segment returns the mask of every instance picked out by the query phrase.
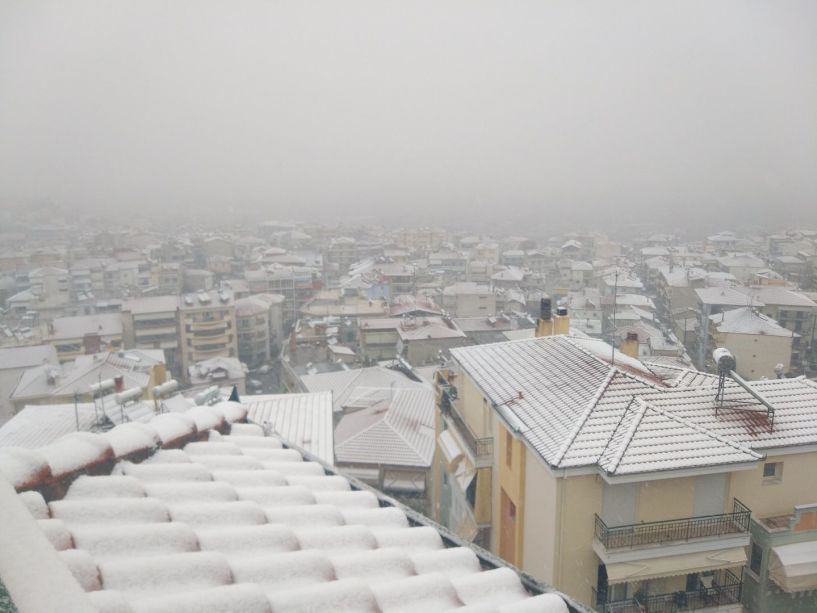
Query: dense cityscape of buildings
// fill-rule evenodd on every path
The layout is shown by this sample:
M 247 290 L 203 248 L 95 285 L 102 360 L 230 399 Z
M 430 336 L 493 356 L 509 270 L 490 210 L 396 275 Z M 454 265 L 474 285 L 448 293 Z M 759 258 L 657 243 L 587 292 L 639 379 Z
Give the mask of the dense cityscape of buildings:
M 170 491 L 151 487 L 141 453 L 154 446 L 185 449 L 183 462 L 204 465 L 222 493 L 206 493 L 185 482 L 180 495 L 200 504 L 245 499 L 249 476 L 228 474 L 253 469 L 277 471 L 263 486 L 303 486 L 305 499 L 270 512 L 272 492 L 254 492 L 253 505 L 295 529 L 297 512 L 325 526 L 366 524 L 373 534 L 351 538 L 376 539 L 395 514 L 371 515 L 319 490 L 371 486 L 409 515 L 430 518 L 465 551 L 496 556 L 492 572 L 507 571 L 519 596 L 548 606 L 613 613 L 697 610 L 728 612 L 814 611 L 817 599 L 817 230 L 758 234 L 723 232 L 693 239 L 657 233 L 626 241 L 590 232 L 536 237 L 473 234 L 462 229 L 323 225 L 269 221 L 236 229 L 155 229 L 39 223 L 13 223 L 0 230 L 0 433 L 0 470 L 20 492 L 45 496 L 45 520 L 62 520 L 77 551 L 86 548 L 64 492 L 89 499 L 89 515 L 105 511 L 93 505 L 107 482 L 79 475 L 107 462 L 144 483 L 147 494 L 175 507 Z M 77 430 L 93 434 L 106 456 L 57 469 L 58 452 Z M 483 602 L 450 577 L 427 608 Z M 375 582 L 348 595 L 386 610 L 402 591 Z M 144 586 L 108 578 L 105 554 L 90 551 L 104 580 L 85 591 L 120 590 L 125 601 Z M 392 554 L 423 576 L 415 542 L 394 537 Z M 149 445 L 118 450 L 136 423 L 156 429 Z M 289 444 L 317 459 L 286 465 Z M 303 564 L 332 565 L 340 581 L 344 562 L 323 556 Z M 551 585 L 566 596 L 547 601 L 535 595 Z M 522 585 L 500 559 L 539 583 Z M 246 567 L 227 556 L 235 582 Z M 113 612 L 113 600 L 95 596 L 94 605 Z M 51 471 L 48 478 L 25 473 L 32 465 Z M 712 352 L 727 349 L 729 368 Z M 250 456 L 232 463 L 219 455 Z M 381 558 L 360 559 L 364 569 Z

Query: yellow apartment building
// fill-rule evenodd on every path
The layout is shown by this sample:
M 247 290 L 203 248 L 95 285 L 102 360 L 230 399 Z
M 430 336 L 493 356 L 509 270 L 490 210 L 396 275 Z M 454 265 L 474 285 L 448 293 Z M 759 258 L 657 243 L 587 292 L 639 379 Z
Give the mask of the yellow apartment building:
M 817 385 L 804 379 L 771 379 L 743 384 L 725 379 L 722 401 L 715 401 L 719 377 L 687 369 L 645 364 L 598 340 L 565 336 L 569 321 L 563 309 L 551 318 L 549 304 L 539 323 L 538 338 L 452 349 L 452 364 L 436 373 L 439 406 L 432 506 L 436 520 L 587 605 L 608 613 L 699 610 L 716 611 L 817 611 L 817 392 Z
M 235 302 L 232 293 L 223 290 L 219 291 L 212 290 L 184 295 L 179 308 L 181 370 L 186 377 L 189 367 L 196 363 L 216 357 L 238 357 L 238 345 L 236 325 Z

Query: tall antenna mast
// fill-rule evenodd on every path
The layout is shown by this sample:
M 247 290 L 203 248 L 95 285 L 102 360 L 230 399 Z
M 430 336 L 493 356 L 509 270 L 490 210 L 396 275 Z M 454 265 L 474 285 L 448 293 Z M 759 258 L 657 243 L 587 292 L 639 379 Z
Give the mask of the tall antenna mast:
M 614 366 L 615 362 L 615 342 L 616 320 L 617 298 L 617 283 L 619 274 L 618 267 L 616 269 L 614 280 L 613 312 L 613 320 L 612 324 L 611 337 L 610 336 L 612 350 L 611 357 L 611 362 Z

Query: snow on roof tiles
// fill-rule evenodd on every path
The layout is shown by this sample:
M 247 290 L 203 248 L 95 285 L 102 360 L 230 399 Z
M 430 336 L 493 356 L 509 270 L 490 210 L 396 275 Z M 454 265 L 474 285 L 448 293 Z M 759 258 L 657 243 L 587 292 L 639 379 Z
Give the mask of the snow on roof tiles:
M 261 612 L 305 610 L 336 610 L 387 611 L 472 607 L 491 611 L 524 605 L 523 610 L 566 613 L 567 605 L 557 592 L 531 596 L 516 573 L 505 567 L 482 570 L 498 562 L 479 558 L 472 548 L 447 548 L 439 532 L 431 527 L 414 525 L 419 517 L 395 506 L 380 507 L 381 502 L 370 490 L 353 490 L 351 482 L 340 476 L 271 468 L 256 459 L 257 452 L 276 454 L 275 467 L 322 466 L 305 460 L 298 451 L 283 449 L 278 439 L 265 437 L 261 426 L 220 423 L 221 430 L 197 431 L 192 417 L 187 420 L 170 442 L 184 447 L 157 451 L 141 464 L 116 457 L 111 474 L 66 479 L 64 498 L 46 503 L 36 490 L 17 495 L 58 552 L 93 605 L 101 612 L 175 612 L 180 610 Z M 63 451 L 60 462 L 83 472 L 99 458 L 86 449 L 99 450 L 107 440 L 98 435 L 67 436 L 55 445 Z M 53 448 L 24 460 L 11 475 L 19 489 L 36 486 L 38 469 L 48 467 Z M 220 463 L 245 458 L 250 461 L 251 468 L 223 468 Z M 222 408 L 213 412 L 230 418 L 243 415 Z M 14 456 L 14 449 L 3 449 L 3 461 Z M 162 439 L 157 431 L 144 444 Z
M 709 316 L 719 332 L 724 333 L 791 337 L 800 336 L 780 325 L 772 318 L 755 311 L 750 307 L 742 307 Z
M 245 404 L 250 419 L 259 424 L 269 423 L 269 427 L 284 439 L 310 452 L 329 464 L 334 463 L 333 444 L 333 413 L 331 392 L 313 392 L 315 393 L 248 396 Z
M 424 387 L 401 389 L 357 387 L 357 396 L 350 398 L 348 406 L 365 407 L 346 414 L 338 423 L 335 433 L 336 440 L 335 451 L 338 463 L 361 464 L 386 464 L 428 468 L 431 464 L 435 446 L 434 423 L 435 400 L 433 390 Z
M 565 337 L 547 337 L 455 349 L 451 353 L 494 406 L 510 412 L 521 426 L 519 432 L 548 464 L 562 468 L 596 466 L 615 475 L 759 461 L 765 449 L 817 443 L 817 386 L 804 379 L 761 380 L 749 383 L 775 407 L 773 427 L 762 407 L 752 407 L 753 397 L 735 383 L 727 381 L 724 407 L 717 410 L 714 400 L 717 377 L 696 371 L 678 370 L 675 378 L 668 384 L 666 374 L 655 376 L 641 363 L 616 352 L 615 365 L 611 364 L 611 349 L 603 350 L 603 343 Z M 637 418 L 634 399 L 648 406 Z M 615 460 L 614 451 L 623 449 L 621 457 Z

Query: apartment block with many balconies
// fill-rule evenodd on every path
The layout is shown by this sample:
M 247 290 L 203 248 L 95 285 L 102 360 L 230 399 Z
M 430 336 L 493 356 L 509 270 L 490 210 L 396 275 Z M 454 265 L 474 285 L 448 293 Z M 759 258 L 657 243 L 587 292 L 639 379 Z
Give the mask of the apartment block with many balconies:
M 182 371 L 186 373 L 193 364 L 216 357 L 238 357 L 238 349 L 235 310 L 235 303 L 232 293 L 223 290 L 219 291 L 213 290 L 184 295 L 180 304 L 179 319 L 181 344 L 180 348 Z

